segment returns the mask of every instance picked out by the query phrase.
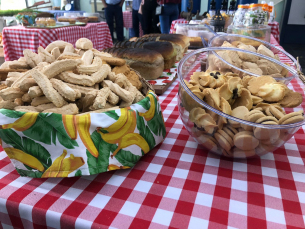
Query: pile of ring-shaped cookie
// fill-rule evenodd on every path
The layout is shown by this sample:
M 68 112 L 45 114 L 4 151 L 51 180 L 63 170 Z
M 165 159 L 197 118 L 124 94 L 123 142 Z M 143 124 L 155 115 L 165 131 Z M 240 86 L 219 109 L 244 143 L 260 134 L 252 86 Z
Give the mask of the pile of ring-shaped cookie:
M 91 41 L 86 38 L 82 38 L 76 41 L 75 48 L 72 44 L 62 41 L 56 41 L 50 44 L 45 49 L 39 46 L 37 54 L 27 49 L 23 51 L 24 56 L 17 61 L 9 61 L 2 64 L 0 68 L 5 69 L 28 69 L 25 73 L 15 72 L 9 72 L 6 81 L 0 85 L 0 108 L 8 109 L 27 112 L 50 112 L 64 114 L 75 114 L 87 112 L 102 112 L 108 110 L 126 107 L 138 102 L 144 98 L 140 90 L 142 86 L 138 75 L 127 66 L 125 60 L 114 57 L 107 53 L 100 52 L 94 49 Z

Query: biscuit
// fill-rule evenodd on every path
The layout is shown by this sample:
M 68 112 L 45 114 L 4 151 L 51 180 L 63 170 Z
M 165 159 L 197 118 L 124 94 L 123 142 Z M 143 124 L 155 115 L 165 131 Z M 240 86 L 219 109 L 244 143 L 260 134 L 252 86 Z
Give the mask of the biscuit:
M 247 131 L 243 131 L 238 133 L 234 136 L 234 144 L 238 149 L 247 151 L 249 150 L 253 150 L 258 146 L 259 142 L 252 134 L 252 132 Z
M 233 150 L 233 157 L 236 158 L 245 158 L 252 157 L 256 155 L 256 151 L 254 149 L 252 150 L 242 150 L 236 147 L 234 147 Z
M 135 73 L 137 72 L 131 71 L 127 74 L 128 75 L 124 74 L 128 80 L 129 80 L 131 84 L 137 88 L 139 90 L 143 89 L 142 88 L 142 84 L 140 80 L 139 81 L 139 76 Z
M 233 138 L 228 134 L 226 132 L 222 130 L 218 130 L 214 135 L 215 138 L 221 147 L 227 151 L 231 151 L 230 150 L 234 145 Z
M 28 92 L 29 88 L 34 87 L 32 86 L 37 86 L 37 85 L 36 81 L 32 78 L 27 78 L 25 79 L 21 82 L 19 87 L 22 91 L 27 92 Z
M 0 109 L 7 109 L 14 110 L 15 107 L 18 106 L 18 105 L 11 101 L 0 101 Z
M 198 141 L 199 145 L 200 144 L 208 150 L 210 151 L 217 152 L 217 145 L 216 141 L 213 137 L 206 134 L 201 134 L 200 136 L 195 139 Z
M 261 97 L 263 99 L 268 102 L 277 102 L 283 99 L 286 93 L 287 86 L 282 83 L 275 82 L 277 83 L 266 83 L 259 88 L 258 91 L 257 95 Z
M 35 107 L 38 112 L 41 112 L 48 109 L 56 108 L 56 106 L 52 103 L 47 103 L 45 104 L 41 104 Z
M 299 106 L 302 103 L 303 99 L 302 94 L 295 92 L 291 90 L 290 89 L 283 98 L 282 100 L 278 101 L 279 104 L 284 107 L 288 107 L 291 108 Z
M 258 47 L 257 52 L 257 53 L 273 58 L 275 58 L 275 56 L 273 52 L 262 44 Z
M 57 47 L 58 49 L 59 47 L 59 50 L 63 51 L 64 49 L 67 45 L 71 45 L 70 43 L 60 40 L 56 41 L 55 41 L 49 44 L 45 49 L 47 52 L 51 53 L 52 50 Z
M 45 96 L 40 96 L 42 97 L 37 97 L 32 100 L 31 105 L 32 106 L 36 107 L 37 106 L 41 105 L 42 104 L 50 103 L 51 101 Z
M 35 80 L 43 92 L 46 97 L 58 107 L 62 107 L 66 102 L 63 98 L 53 87 L 48 77 L 39 71 L 35 69 L 34 69 L 32 73 L 32 76 Z
M 194 122 L 196 126 L 205 130 L 207 133 L 212 134 L 214 131 L 218 126 L 215 121 L 212 117 L 212 116 L 205 112 L 205 110 L 201 108 L 197 107 L 198 108 L 193 108 L 190 112 L 190 117 L 189 115 L 190 121 Z
M 103 55 L 99 56 L 100 58 L 108 64 L 114 66 L 122 66 L 126 64 L 126 63 L 125 59 L 123 59 L 115 57 L 110 57 L 102 56 Z
M 66 115 L 75 115 L 79 113 L 78 108 L 76 105 L 71 103 L 71 104 L 66 105 L 60 108 L 54 108 L 48 109 L 43 111 L 43 113 L 56 113 Z
M 257 95 L 260 88 L 262 86 L 268 83 L 275 83 L 276 81 L 276 80 L 269 76 L 262 76 L 251 79 L 248 83 L 248 89 L 253 95 Z
M 232 112 L 231 116 L 244 120 L 246 120 L 246 117 L 249 112 L 248 108 L 247 108 L 244 106 L 239 106 L 241 107 L 236 107 L 236 108 L 232 110 Z M 236 128 L 240 127 L 240 123 L 233 120 L 229 119 L 229 123 L 235 128 Z
M 85 38 L 81 38 L 77 40 L 75 44 L 76 48 L 86 50 L 92 49 L 93 48 L 93 44 L 92 41 L 88 40 L 90 39 Z
M 81 58 L 83 62 L 84 65 L 91 65 L 93 60 L 94 55 L 92 51 L 93 50 L 87 50 L 82 56 Z
M 270 116 L 273 116 L 279 120 L 280 119 L 285 115 L 276 108 L 276 107 L 271 105 L 270 107 L 266 108 L 265 113 Z
M 304 120 L 304 111 L 302 110 L 299 111 L 290 113 L 285 115 L 280 119 L 279 120 L 279 124 L 281 125 L 294 123 L 299 122 Z
M 17 98 L 20 98 L 26 93 L 21 90 L 22 89 L 17 88 L 13 88 L 9 87 L 10 88 L 7 88 L 0 90 L 0 95 L 2 99 L 6 101 L 11 100 L 13 100 Z
M 251 95 L 253 105 L 256 105 L 263 102 L 263 99 L 257 96 Z
M 27 93 L 23 95 L 21 99 L 22 99 L 22 101 L 27 103 L 31 103 L 32 100 L 28 93 Z
M 113 71 L 116 75 L 117 74 L 121 73 L 127 76 L 130 72 L 130 68 L 129 65 L 125 65 L 127 64 L 120 66 L 113 67 L 115 68 L 112 69 L 112 73 Z
M 16 106 L 14 109 L 14 110 L 24 112 L 39 112 L 35 107 L 31 106 Z
M 237 107 L 242 106 L 246 107 L 249 110 L 251 110 L 253 106 L 253 103 L 251 94 L 248 89 L 242 88 L 241 90 L 240 97 L 237 98 L 234 102 L 232 106 L 232 110 L 233 109 Z

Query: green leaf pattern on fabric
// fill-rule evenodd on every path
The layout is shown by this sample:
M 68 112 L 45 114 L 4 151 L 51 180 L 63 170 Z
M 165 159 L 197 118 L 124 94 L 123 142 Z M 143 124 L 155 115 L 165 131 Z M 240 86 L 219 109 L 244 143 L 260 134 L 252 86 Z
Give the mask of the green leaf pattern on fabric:
M 98 150 L 100 155 L 96 158 L 90 154 L 91 153 L 87 150 L 86 149 L 87 158 L 88 158 L 87 162 L 89 166 L 89 173 L 91 174 L 95 174 L 103 172 L 105 172 L 108 170 L 110 153 L 111 151 L 111 144 L 107 143 L 102 139 L 100 134 L 96 131 L 94 131 L 91 136 L 91 138 L 95 146 Z
M 105 172 L 112 168 L 133 167 L 140 159 L 144 153 L 141 149 L 139 156 L 131 150 L 120 149 L 115 155 L 111 155 L 116 151 L 118 144 L 110 144 L 104 141 L 98 132 L 90 127 L 91 138 L 99 153 L 98 157 L 94 157 L 86 148 L 83 144 L 79 145 L 82 141 L 78 132 L 76 140 L 72 140 L 67 133 L 63 124 L 62 115 L 56 114 L 50 114 L 40 113 L 37 118 L 35 123 L 28 129 L 22 132 L 16 131 L 12 129 L 0 129 L 0 137 L 4 143 L 4 147 L 12 147 L 20 150 L 34 157 L 39 160 L 46 170 L 52 165 L 52 160 L 61 156 L 64 149 L 68 151 L 67 159 L 72 152 L 77 157 L 82 157 L 85 161 L 85 165 L 77 169 L 76 173 L 70 173 L 74 176 L 81 176 L 87 174 L 95 174 Z M 131 105 L 131 109 L 135 110 L 137 114 L 137 128 L 138 132 L 147 142 L 151 151 L 162 140 L 160 137 L 165 137 L 165 127 L 159 103 L 153 93 L 155 100 L 156 108 L 155 115 L 150 121 L 146 121 L 143 117 L 139 116 L 138 109 L 139 107 Z M 22 176 L 27 176 L 36 178 L 40 178 L 43 173 L 25 165 L 21 168 L 16 168 L 17 172 Z M 20 118 L 25 113 L 3 109 L 0 109 L 0 115 L 14 119 Z M 151 107 L 149 96 L 136 104 L 147 110 Z M 106 115 L 117 121 L 120 116 L 115 110 L 106 112 L 99 117 Z M 91 125 L 96 124 L 98 120 L 91 120 Z M 77 151 L 84 150 L 84 152 Z

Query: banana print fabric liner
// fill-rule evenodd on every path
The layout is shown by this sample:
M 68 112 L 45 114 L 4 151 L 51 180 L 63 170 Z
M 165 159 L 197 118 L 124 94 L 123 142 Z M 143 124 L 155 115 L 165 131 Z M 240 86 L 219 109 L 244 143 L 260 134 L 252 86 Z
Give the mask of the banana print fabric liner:
M 63 115 L 52 113 L 26 113 L 4 109 L 0 109 L 0 136 L 3 148 L 11 160 L 20 175 L 37 178 L 60 177 L 69 177 L 96 174 L 112 170 L 132 168 L 140 158 L 164 140 L 166 133 L 164 121 L 159 102 L 156 96 L 151 90 L 143 100 L 126 108 L 119 109 L 101 113 L 94 113 L 81 115 L 77 116 L 73 115 Z

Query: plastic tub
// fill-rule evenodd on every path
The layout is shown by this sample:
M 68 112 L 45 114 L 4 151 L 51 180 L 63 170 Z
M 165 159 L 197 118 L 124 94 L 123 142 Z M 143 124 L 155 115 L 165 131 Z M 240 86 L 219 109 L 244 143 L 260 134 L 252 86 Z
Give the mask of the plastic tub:
M 289 66 L 288 71 L 289 69 L 289 77 L 285 77 L 285 81 L 287 85 L 297 74 L 297 60 L 291 55 L 284 50 L 277 47 L 268 42 L 263 41 L 252 37 L 242 36 L 244 35 L 228 34 L 220 34 L 222 35 L 215 36 L 210 40 L 208 46 L 211 47 L 221 47 L 225 41 L 235 46 L 238 42 L 241 42 L 247 45 L 251 45 L 255 47 L 256 49 L 262 44 L 272 51 L 273 53 L 274 54 L 281 55 L 281 57 L 287 60 L 280 63 L 287 65 L 287 64 L 292 63 L 292 66 Z M 246 74 L 257 76 L 260 76 L 252 72 L 246 71 L 236 66 L 234 67 L 239 71 L 243 72 Z M 228 63 L 226 61 L 219 56 L 217 57 L 226 63 Z M 275 77 L 277 81 L 282 81 L 283 79 Z M 270 60 L 275 63 L 278 63 L 279 61 L 274 62 L 275 58 Z M 302 71 L 301 67 L 299 67 L 299 70 Z M 253 55 L 255 55 L 254 52 Z
M 177 24 L 176 34 L 182 34 L 189 37 L 202 37 L 207 39 L 208 40 L 209 40 L 216 35 L 215 34 L 209 31 L 209 30 L 205 25 L 201 24 Z
M 186 83 L 189 81 L 192 74 L 201 70 L 200 67 L 203 59 L 208 60 L 208 56 L 211 51 L 232 50 L 232 48 L 222 48 L 210 47 L 197 50 L 185 56 L 180 62 L 178 68 L 178 76 L 180 83 L 178 95 L 179 113 L 185 127 L 193 138 L 207 150 L 216 154 L 236 158 L 244 158 L 263 155 L 274 151 L 290 139 L 298 130 L 304 124 L 305 120 L 290 124 L 272 125 L 261 124 L 234 117 L 215 108 L 207 103 L 207 101 L 202 100 L 194 94 L 194 92 L 199 96 L 198 92 L 189 89 Z M 208 114 L 209 118 L 201 116 L 202 120 L 210 122 L 202 126 L 197 125 L 193 118 L 194 110 L 192 109 L 196 109 L 203 113 Z M 300 105 L 294 108 L 284 108 L 287 114 L 294 111 L 303 110 L 303 107 Z M 234 132 L 229 135 L 231 144 L 224 144 L 228 135 L 223 132 L 233 128 Z M 264 133 L 264 138 L 260 135 L 256 133 Z M 212 118 L 215 122 L 211 124 L 210 117 Z M 240 135 L 245 133 L 247 137 L 239 137 L 244 135 Z M 301 97 L 304 97 L 303 92 Z
M 270 42 L 271 28 L 270 26 L 265 25 L 261 25 L 256 28 L 240 27 L 230 25 L 227 29 L 227 33 L 236 34 L 252 37 L 262 40 L 267 41 L 265 42 Z

